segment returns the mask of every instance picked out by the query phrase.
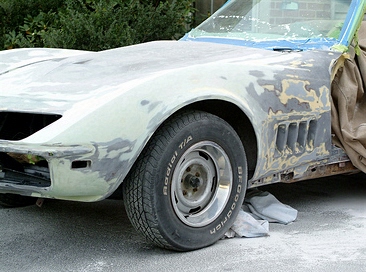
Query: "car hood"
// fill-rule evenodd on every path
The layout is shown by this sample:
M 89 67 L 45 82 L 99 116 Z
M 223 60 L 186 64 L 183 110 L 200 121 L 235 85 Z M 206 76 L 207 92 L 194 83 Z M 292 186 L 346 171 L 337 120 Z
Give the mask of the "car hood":
M 243 62 L 256 63 L 260 62 L 267 63 L 273 58 L 281 57 L 281 53 L 276 52 L 229 45 L 225 45 L 195 42 L 158 41 L 98 52 L 90 52 L 60 49 L 23 49 L 0 52 L 0 110 L 62 114 L 69 109 L 90 99 L 97 100 L 101 102 L 105 99 L 111 99 L 111 94 L 120 95 L 147 81 L 168 73 L 174 76 L 178 76 L 178 71 L 196 65 L 204 65 L 223 62 Z

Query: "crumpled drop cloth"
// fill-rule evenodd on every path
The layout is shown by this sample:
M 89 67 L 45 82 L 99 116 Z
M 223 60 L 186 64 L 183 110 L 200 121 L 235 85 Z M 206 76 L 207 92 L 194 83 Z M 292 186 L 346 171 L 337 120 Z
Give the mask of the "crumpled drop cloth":
M 244 203 L 231 229 L 225 234 L 225 238 L 241 237 L 245 237 L 249 238 L 267 236 L 269 235 L 269 223 L 275 223 L 288 224 L 296 220 L 297 216 L 297 210 L 277 200 L 273 195 L 268 192 L 263 192 L 259 190 L 252 190 L 247 193 Z
M 252 238 L 257 237 L 267 236 L 269 232 L 269 222 L 265 220 L 258 220 L 253 217 L 250 213 L 243 211 L 245 210 L 240 210 L 238 215 L 233 225 L 225 235 L 225 238 L 242 237 Z
M 297 217 L 297 211 L 291 207 L 278 201 L 273 195 L 268 192 L 264 192 L 257 190 L 248 193 L 247 197 L 245 198 L 245 202 L 248 206 L 250 211 L 259 218 L 269 221 L 271 223 L 276 223 L 287 224 L 294 221 Z

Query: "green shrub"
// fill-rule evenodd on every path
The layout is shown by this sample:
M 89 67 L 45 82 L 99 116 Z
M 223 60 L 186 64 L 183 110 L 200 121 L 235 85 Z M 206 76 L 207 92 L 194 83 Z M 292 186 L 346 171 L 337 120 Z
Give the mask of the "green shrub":
M 54 21 L 57 16 L 56 13 L 52 12 L 45 13 L 41 11 L 38 15 L 34 17 L 27 15 L 24 20 L 24 24 L 18 27 L 19 31 L 17 32 L 14 30 L 4 35 L 4 42 L 5 48 L 12 49 L 10 48 L 25 47 L 44 47 L 44 37 L 49 29 L 51 29 L 52 22 Z
M 26 38 L 27 34 L 23 33 L 21 27 L 28 22 L 29 22 L 30 18 L 40 19 L 36 16 L 42 16 L 41 13 L 49 13 L 56 12 L 59 8 L 63 6 L 64 0 L 54 0 L 50 1 L 38 0 L 0 0 L 0 45 L 4 45 L 4 48 L 23 47 L 32 45 L 32 41 L 29 43 L 28 39 Z
M 120 6 L 116 1 L 100 1 L 96 2 L 86 1 L 86 2 L 67 0 L 67 7 L 63 10 L 59 12 L 59 20 L 57 25 L 53 29 L 49 31 L 45 37 L 45 46 L 49 47 L 70 48 L 88 50 L 101 50 L 135 43 L 139 42 L 132 37 L 133 30 L 126 19 L 124 6 Z
M 19 0 L 15 1 L 0 0 L 0 14 L 4 14 L 0 27 L 1 35 L 0 42 L 5 48 L 28 47 L 49 47 L 68 48 L 88 50 L 100 50 L 118 47 L 154 40 L 179 38 L 187 31 L 191 23 L 192 5 L 193 0 L 89 0 L 58 0 L 56 5 L 45 7 L 40 3 L 50 1 L 38 0 L 31 1 Z M 8 4 L 17 1 L 21 3 L 33 3 L 32 10 L 26 15 L 23 10 L 17 18 L 12 19 L 11 15 L 16 10 L 20 11 L 21 4 Z

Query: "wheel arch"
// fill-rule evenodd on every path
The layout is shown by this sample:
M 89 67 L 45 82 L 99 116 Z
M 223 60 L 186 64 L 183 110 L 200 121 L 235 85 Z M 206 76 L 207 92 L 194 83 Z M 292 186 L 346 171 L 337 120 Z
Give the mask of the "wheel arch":
M 251 121 L 245 113 L 236 105 L 230 102 L 216 99 L 204 100 L 194 102 L 179 109 L 170 115 L 170 117 L 183 111 L 192 110 L 198 110 L 207 112 L 217 116 L 229 123 L 238 134 L 244 147 L 246 154 L 248 166 L 248 181 L 253 175 L 257 166 L 258 156 L 258 143 L 255 131 Z M 122 186 L 123 182 L 121 182 L 117 190 L 112 194 L 111 198 L 122 198 Z M 154 135 L 161 125 L 171 118 L 168 117 L 167 119 L 163 121 L 153 134 Z M 139 160 L 141 153 L 135 161 Z M 129 172 L 131 172 L 130 168 Z
M 258 148 L 258 143 L 254 128 L 250 120 L 246 114 L 236 105 L 232 103 L 226 101 L 218 100 L 206 100 L 202 101 L 199 101 L 186 106 L 178 111 L 191 110 L 199 110 L 207 112 L 215 115 L 223 119 L 231 125 L 238 134 L 240 138 L 246 152 L 247 159 L 248 165 L 248 180 L 252 177 L 257 164 Z

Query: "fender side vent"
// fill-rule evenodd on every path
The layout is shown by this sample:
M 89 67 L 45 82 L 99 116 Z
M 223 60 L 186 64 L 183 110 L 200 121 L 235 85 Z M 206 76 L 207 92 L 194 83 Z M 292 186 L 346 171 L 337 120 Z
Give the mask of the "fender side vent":
M 295 154 L 300 154 L 306 151 L 312 151 L 314 148 L 314 141 L 316 133 L 317 125 L 317 120 L 307 120 L 309 121 L 289 122 L 279 124 L 277 129 L 275 157 L 279 157 L 284 155 Z

